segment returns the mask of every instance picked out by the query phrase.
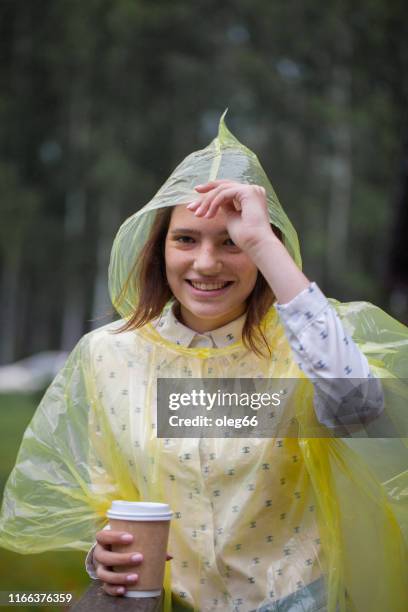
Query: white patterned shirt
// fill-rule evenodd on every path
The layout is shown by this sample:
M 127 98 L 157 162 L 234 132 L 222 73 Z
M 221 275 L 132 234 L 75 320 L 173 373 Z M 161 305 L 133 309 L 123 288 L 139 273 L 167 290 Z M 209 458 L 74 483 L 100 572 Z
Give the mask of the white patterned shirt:
M 315 386 L 315 409 L 319 422 L 331 428 L 340 424 L 345 425 L 373 419 L 383 411 L 383 395 L 380 381 L 371 374 L 367 359 L 347 333 L 338 315 L 319 288 L 313 281 L 309 287 L 303 290 L 288 303 L 275 305 L 298 366 L 311 379 Z M 170 308 L 153 322 L 156 329 L 165 339 L 185 347 L 212 347 L 221 348 L 238 341 L 241 337 L 246 315 L 242 315 L 233 321 L 217 329 L 199 334 L 182 323 L 177 319 L 178 303 L 174 302 Z M 357 383 L 362 398 L 358 405 L 358 413 L 356 416 L 355 407 L 350 411 L 342 395 L 347 388 L 347 380 L 354 389 Z M 92 556 L 94 545 L 88 553 L 85 563 L 88 574 L 93 579 L 97 578 Z M 327 398 L 331 398 L 335 409 L 331 409 Z M 318 390 L 323 391 L 324 402 L 319 394 Z

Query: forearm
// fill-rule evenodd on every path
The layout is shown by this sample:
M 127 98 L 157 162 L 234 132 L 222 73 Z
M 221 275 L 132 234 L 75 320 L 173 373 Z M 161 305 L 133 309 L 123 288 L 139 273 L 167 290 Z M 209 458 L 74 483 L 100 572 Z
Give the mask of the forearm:
M 381 414 L 384 404 L 381 382 L 372 376 L 368 360 L 347 332 L 336 312 L 316 284 L 312 283 L 307 290 L 303 291 L 287 304 L 276 306 L 295 359 L 299 367 L 312 382 L 315 388 L 315 410 L 319 421 L 330 428 L 340 425 L 365 424 Z
M 281 241 L 271 232 L 252 246 L 248 253 L 251 258 L 260 271 L 271 288 L 279 304 L 284 304 L 288 302 L 310 285 L 310 281 L 297 266 Z

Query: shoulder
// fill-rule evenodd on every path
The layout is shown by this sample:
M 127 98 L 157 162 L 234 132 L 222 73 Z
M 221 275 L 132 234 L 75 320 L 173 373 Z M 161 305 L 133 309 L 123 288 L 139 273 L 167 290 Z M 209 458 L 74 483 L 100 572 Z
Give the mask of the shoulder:
M 82 336 L 73 350 L 71 355 L 83 356 L 87 355 L 90 357 L 94 356 L 97 351 L 115 351 L 132 347 L 134 348 L 143 342 L 143 336 L 140 329 L 121 332 L 120 329 L 126 321 L 120 319 L 97 328 Z

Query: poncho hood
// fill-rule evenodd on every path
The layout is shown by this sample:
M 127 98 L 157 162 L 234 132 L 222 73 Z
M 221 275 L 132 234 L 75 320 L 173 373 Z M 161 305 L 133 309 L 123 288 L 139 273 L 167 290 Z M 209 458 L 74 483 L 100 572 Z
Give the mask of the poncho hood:
M 301 258 L 297 233 L 284 211 L 272 186 L 256 155 L 236 138 L 229 130 L 224 121 L 226 110 L 220 119 L 217 137 L 205 148 L 191 153 L 179 164 L 151 200 L 142 208 L 130 217 L 121 225 L 113 244 L 109 269 L 109 288 L 112 302 L 121 317 L 127 318 L 133 313 L 137 300 L 137 290 L 131 283 L 127 283 L 139 254 L 148 237 L 158 209 L 185 204 L 197 198 L 196 185 L 219 179 L 228 179 L 247 184 L 256 184 L 265 188 L 266 192 L 270 222 L 281 230 L 284 244 L 298 266 L 301 267 Z

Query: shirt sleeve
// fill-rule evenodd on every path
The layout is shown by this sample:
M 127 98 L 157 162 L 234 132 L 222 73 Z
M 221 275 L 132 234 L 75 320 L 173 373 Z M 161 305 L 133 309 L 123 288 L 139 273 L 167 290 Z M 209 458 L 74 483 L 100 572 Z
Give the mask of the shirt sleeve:
M 96 544 L 95 542 L 88 552 L 86 556 L 85 563 L 85 567 L 86 571 L 90 577 L 91 578 L 95 580 L 99 578 L 97 577 L 96 572 L 96 568 L 93 557 L 93 554 Z
M 86 556 L 85 561 L 85 568 L 87 572 L 90 577 L 91 578 L 95 580 L 99 578 L 96 574 L 96 567 L 93 556 L 94 550 L 96 545 L 96 541 L 89 550 Z M 108 524 L 102 529 L 110 529 L 110 525 Z
M 381 383 L 371 372 L 367 359 L 344 328 L 341 319 L 317 285 L 313 282 L 286 304 L 275 304 L 298 366 L 314 384 L 314 399 L 316 415 L 320 422 L 328 427 L 365 423 L 380 415 L 383 409 L 384 401 Z

